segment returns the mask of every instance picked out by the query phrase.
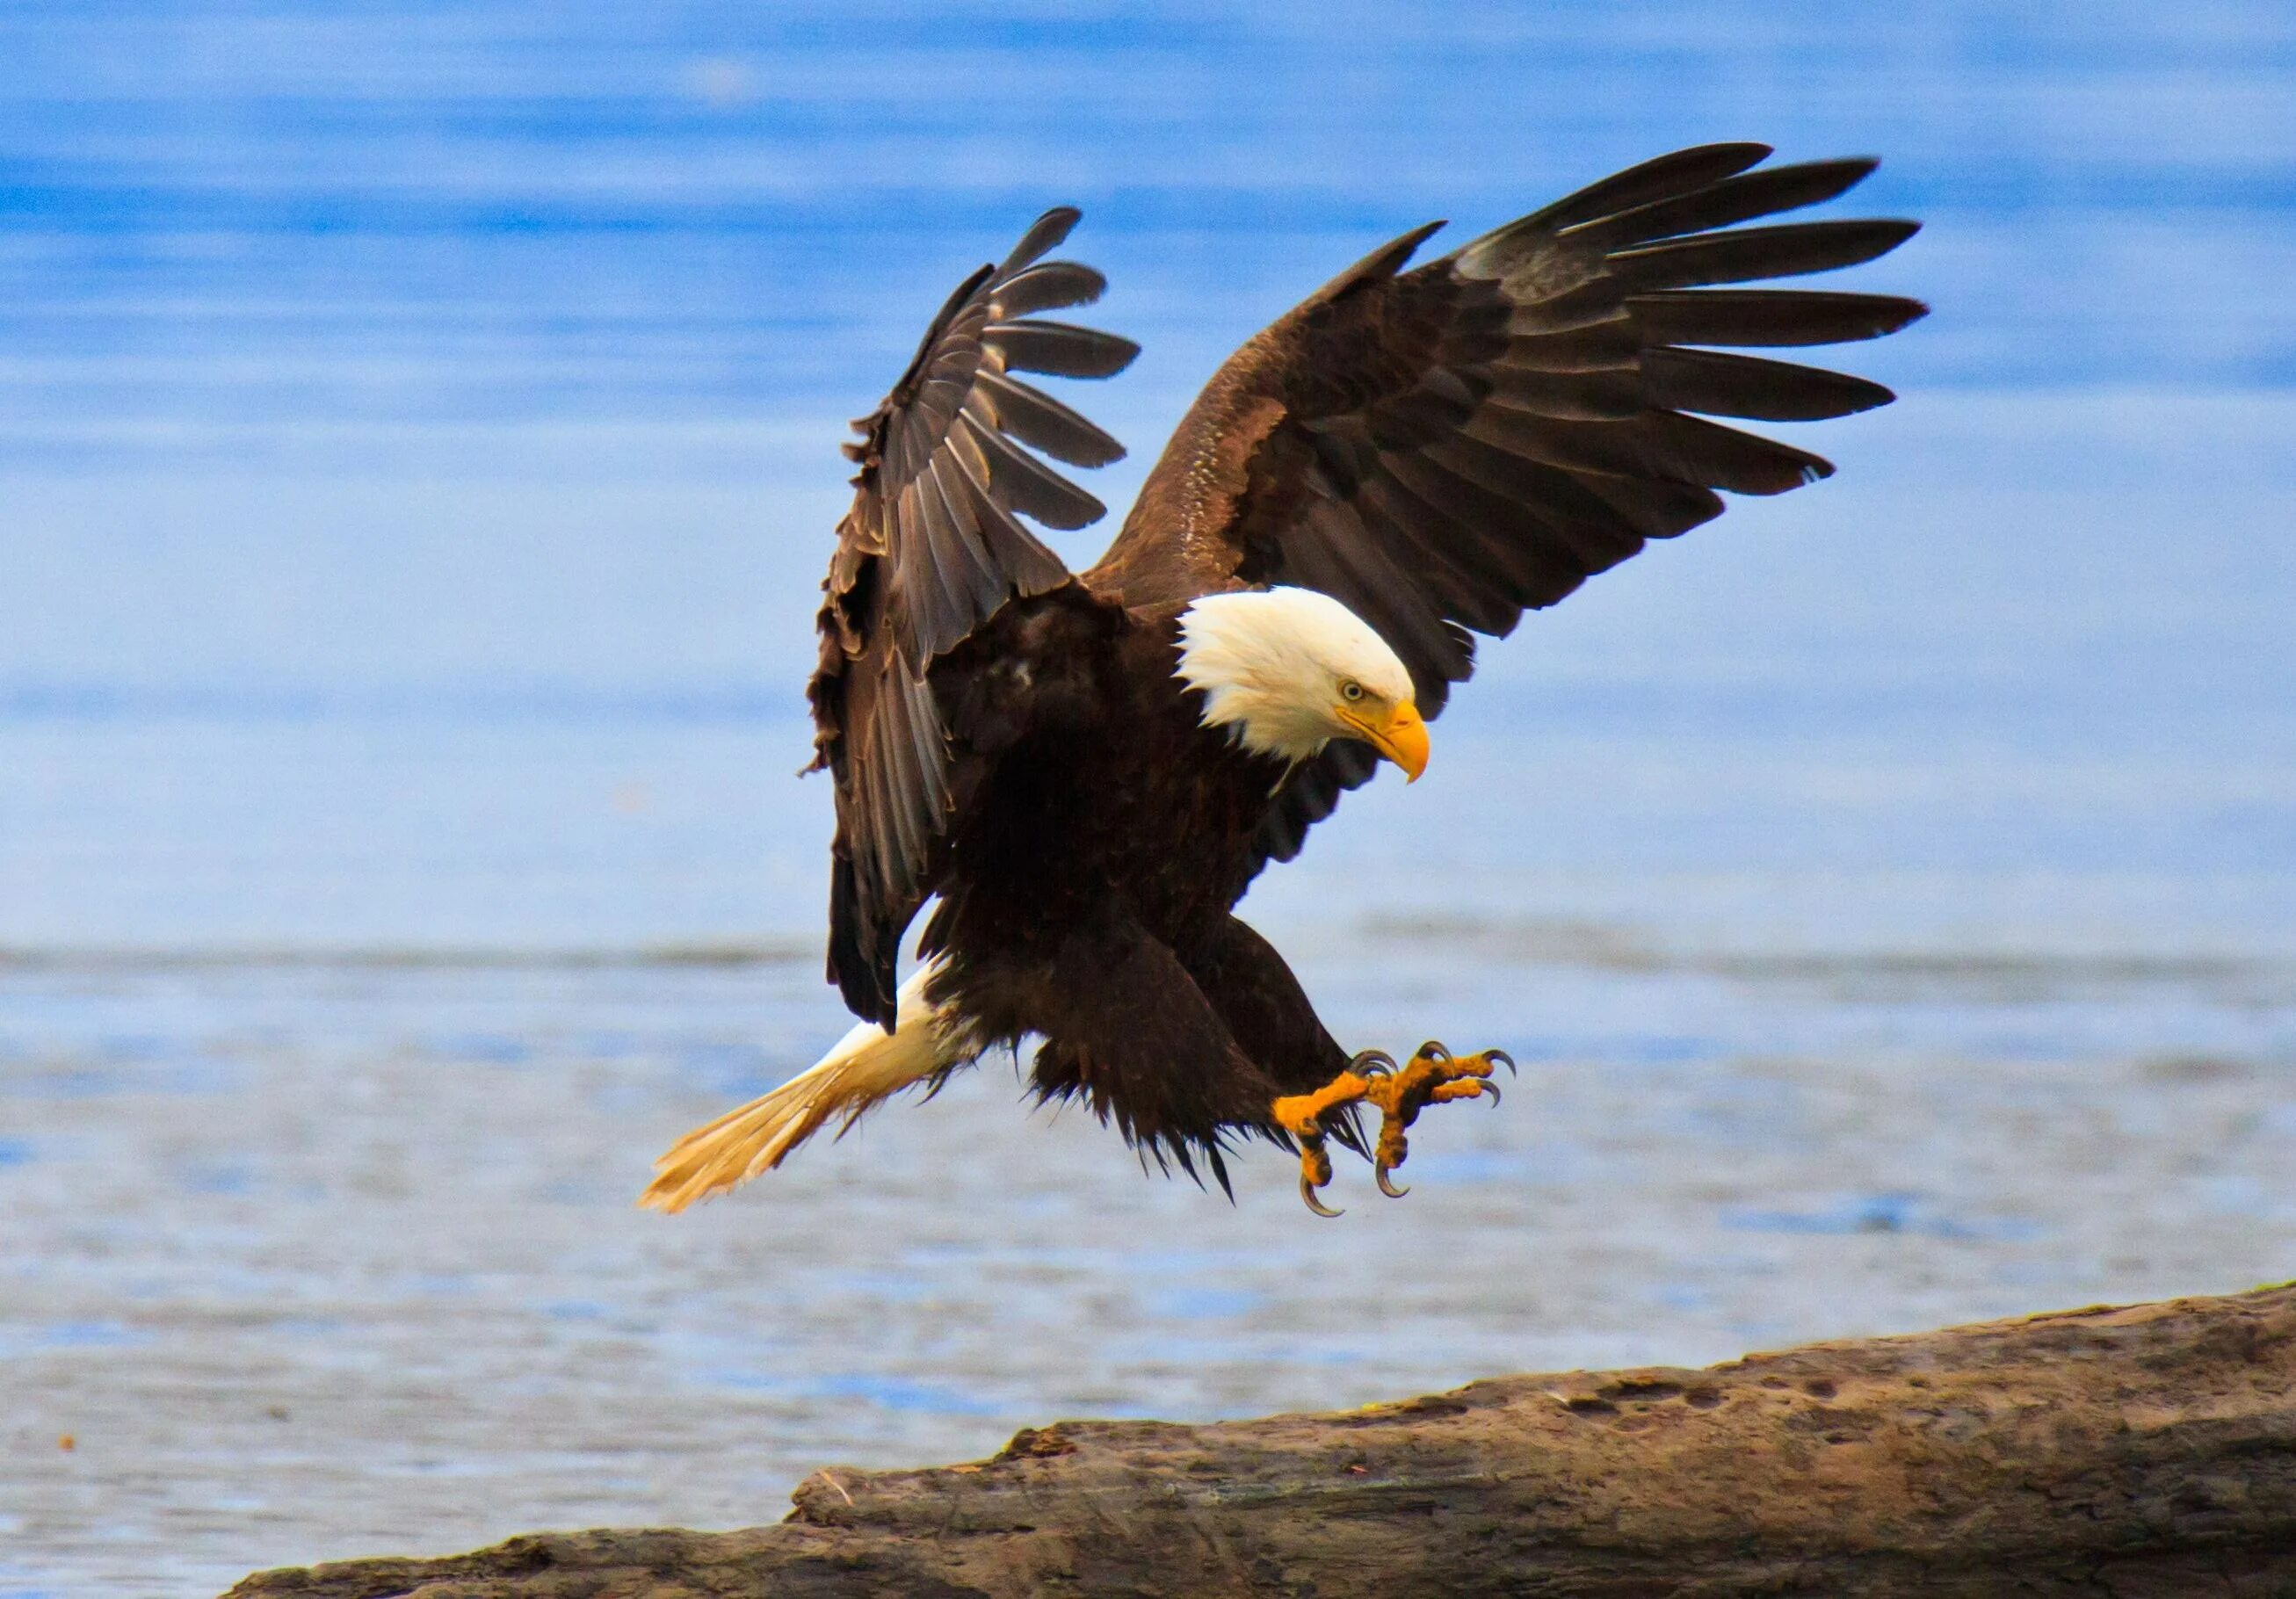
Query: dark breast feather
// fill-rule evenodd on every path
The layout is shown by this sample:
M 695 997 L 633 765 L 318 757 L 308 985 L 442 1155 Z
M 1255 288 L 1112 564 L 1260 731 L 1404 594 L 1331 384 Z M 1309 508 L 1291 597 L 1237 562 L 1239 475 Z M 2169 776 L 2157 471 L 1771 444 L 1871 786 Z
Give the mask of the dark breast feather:
M 818 664 L 807 690 L 816 725 L 816 767 L 832 773 L 836 801 L 827 972 L 856 1014 L 892 1029 L 897 1011 L 895 965 L 901 936 L 945 865 L 947 839 L 984 757 L 947 718 L 936 686 L 939 664 L 1005 607 L 1057 591 L 1074 581 L 1059 558 L 1016 519 L 1022 515 L 1052 529 L 1079 529 L 1104 514 L 1100 502 L 1043 463 L 1034 451 L 1074 465 L 1096 466 L 1121 458 L 1122 447 L 1091 422 L 1015 373 L 1104 378 L 1126 366 L 1138 350 L 1128 340 L 1033 315 L 1098 299 L 1105 281 L 1090 266 L 1042 258 L 1066 237 L 1078 213 L 1064 207 L 1042 216 L 1001 264 L 981 266 L 948 298 L 893 390 L 855 427 L 861 439 L 844 448 L 860 468 L 824 588 Z M 1009 720 L 1026 709 L 1006 701 L 996 713 Z
M 1863 159 L 1761 168 L 1769 148 L 1741 143 L 1686 149 L 1612 176 L 1414 270 L 1402 268 L 1438 223 L 1406 234 L 1358 263 L 1242 347 L 1211 381 L 1175 433 L 1116 540 L 1082 582 L 1128 608 L 1158 608 L 1239 586 L 1299 584 L 1327 592 L 1376 627 L 1413 673 L 1421 711 L 1431 719 L 1474 667 L 1473 635 L 1506 636 L 1526 611 L 1556 603 L 1591 575 L 1720 513 L 1725 492 L 1775 495 L 1832 474 L 1824 458 L 1705 417 L 1781 421 L 1835 417 L 1888 402 L 1890 390 L 1852 375 L 1717 348 L 1810 346 L 1886 335 L 1926 314 L 1916 300 L 1865 293 L 1720 287 L 1855 266 L 1885 254 L 1916 231 L 1914 222 L 1851 219 L 1739 228 L 1737 225 L 1838 198 L 1875 166 Z M 1375 764 L 1366 747 L 1341 741 L 1296 770 L 1279 792 L 1259 839 L 1262 859 L 1288 859 L 1344 791 L 1367 780 Z

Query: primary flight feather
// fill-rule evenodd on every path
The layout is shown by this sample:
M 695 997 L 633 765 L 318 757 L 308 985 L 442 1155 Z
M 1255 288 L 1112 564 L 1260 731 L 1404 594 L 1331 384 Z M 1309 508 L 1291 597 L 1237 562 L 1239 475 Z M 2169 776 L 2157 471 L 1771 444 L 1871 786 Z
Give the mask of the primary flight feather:
M 835 782 L 828 975 L 862 1022 L 816 1067 L 677 1143 L 641 1202 L 673 1211 L 773 1167 L 814 1131 L 1034 1035 L 1037 1095 L 1082 1099 L 1139 1149 L 1220 1181 L 1239 1135 L 1300 1149 L 1302 1196 L 1319 1212 L 1332 1140 L 1371 1155 L 1383 1192 L 1428 1104 L 1496 1095 L 1496 1051 L 1457 1057 L 1431 1042 L 1401 1065 L 1375 1049 L 1351 1055 L 1327 1033 L 1282 957 L 1232 910 L 1263 866 L 1296 855 L 1308 829 L 1387 759 L 1414 779 L 1430 758 L 1427 726 L 1473 667 L 1475 645 L 1643 548 L 1718 515 L 1723 492 L 1775 495 L 1831 474 L 1823 458 L 1708 417 L 1798 422 L 1852 414 L 1893 398 L 1866 379 L 1739 351 L 1876 338 L 1924 315 L 1918 301 L 1863 293 L 1728 286 L 1860 265 L 1897 247 L 1918 225 L 1878 219 L 1739 226 L 1837 197 L 1873 170 L 1864 159 L 1766 167 L 1767 146 L 1733 143 L 1677 152 L 1613 176 L 1414 268 L 1406 264 L 1439 224 L 1414 230 L 1368 255 L 1235 352 L 1185 415 L 1106 554 L 1075 574 L 1021 521 L 1080 529 L 1104 508 L 1040 458 L 1095 467 L 1122 455 L 1116 440 L 1023 375 L 1111 377 L 1137 354 L 1130 340 L 1045 316 L 1097 299 L 1100 274 L 1048 256 L 1078 219 L 1065 207 L 1042 216 L 1006 258 L 960 283 L 849 453 L 860 468 L 824 586 L 811 701 L 817 762 Z M 933 898 L 918 972 L 898 982 L 897 952 L 913 917 Z

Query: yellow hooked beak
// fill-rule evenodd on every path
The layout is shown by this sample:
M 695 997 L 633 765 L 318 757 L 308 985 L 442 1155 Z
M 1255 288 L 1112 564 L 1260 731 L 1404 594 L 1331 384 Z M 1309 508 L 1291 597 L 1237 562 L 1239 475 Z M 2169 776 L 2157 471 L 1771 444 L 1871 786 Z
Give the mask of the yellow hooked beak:
M 1406 782 L 1416 782 L 1429 761 L 1431 744 L 1426 725 L 1413 703 L 1406 701 L 1396 704 L 1382 720 L 1359 714 L 1353 707 L 1341 707 L 1341 718 L 1358 731 L 1360 736 L 1406 774 Z

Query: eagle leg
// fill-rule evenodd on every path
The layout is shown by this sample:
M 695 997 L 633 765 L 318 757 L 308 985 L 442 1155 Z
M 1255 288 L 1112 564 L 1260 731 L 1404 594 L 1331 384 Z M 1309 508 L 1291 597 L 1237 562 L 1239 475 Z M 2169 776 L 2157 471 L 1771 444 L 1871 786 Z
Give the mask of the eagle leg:
M 1492 1050 L 1455 1057 L 1439 1043 L 1430 1039 L 1400 1068 L 1383 1052 L 1370 1049 L 1355 1055 L 1347 1070 L 1311 1094 L 1277 1098 L 1272 1107 L 1274 1118 L 1300 1144 L 1301 1154 L 1300 1195 L 1311 1212 L 1331 1218 L 1342 1213 L 1323 1205 L 1317 1192 L 1332 1179 L 1323 1118 L 1337 1107 L 1368 1103 L 1382 1111 L 1382 1123 L 1374 1150 L 1375 1179 L 1382 1194 L 1398 1199 L 1408 1191 L 1394 1185 L 1390 1174 L 1408 1158 L 1406 1130 L 1428 1104 L 1481 1097 L 1498 1103 L 1501 1092 L 1491 1079 L 1499 1063 L 1513 1071 L 1513 1061 L 1503 1051 Z

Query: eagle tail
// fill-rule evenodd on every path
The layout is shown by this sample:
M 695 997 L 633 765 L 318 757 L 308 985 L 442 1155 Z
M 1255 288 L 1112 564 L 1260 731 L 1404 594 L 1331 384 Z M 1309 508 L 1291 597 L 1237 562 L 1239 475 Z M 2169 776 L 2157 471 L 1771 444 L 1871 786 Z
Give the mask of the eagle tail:
M 961 1016 L 925 1000 L 924 988 L 939 968 L 936 960 L 911 977 L 899 989 L 896 1031 L 890 1034 L 871 1021 L 857 1025 L 816 1064 L 764 1095 L 687 1133 L 656 1161 L 654 1179 L 638 1200 L 639 1206 L 673 1214 L 775 1168 L 832 1118 L 842 1118 L 840 1132 L 892 1094 L 921 1082 L 935 1082 L 978 1057 L 982 1046 Z

